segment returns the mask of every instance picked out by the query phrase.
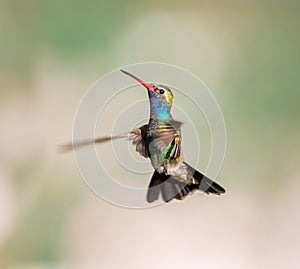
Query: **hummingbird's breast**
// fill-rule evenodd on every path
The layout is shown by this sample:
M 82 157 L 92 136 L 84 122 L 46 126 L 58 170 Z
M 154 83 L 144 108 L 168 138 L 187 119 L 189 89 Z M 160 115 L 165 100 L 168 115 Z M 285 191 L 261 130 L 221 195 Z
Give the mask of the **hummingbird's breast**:
M 173 120 L 167 121 L 159 119 L 150 119 L 149 121 L 146 138 L 146 143 L 150 157 L 152 165 L 157 172 L 163 173 L 185 179 L 187 177 L 187 173 L 185 165 L 183 163 L 183 157 L 181 147 L 181 131 L 180 129 L 181 123 Z

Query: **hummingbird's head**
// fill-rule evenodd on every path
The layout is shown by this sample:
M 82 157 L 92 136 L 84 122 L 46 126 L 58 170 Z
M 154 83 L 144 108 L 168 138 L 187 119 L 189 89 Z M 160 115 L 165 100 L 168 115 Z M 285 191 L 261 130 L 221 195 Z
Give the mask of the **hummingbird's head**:
M 173 103 L 174 97 L 174 96 L 171 90 L 167 86 L 159 84 L 148 84 L 154 88 L 150 90 L 148 90 L 148 92 L 150 100 L 153 99 L 158 99 L 158 100 L 166 105 L 171 107 Z
M 150 102 L 151 112 L 151 117 L 159 118 L 163 119 L 167 119 L 171 118 L 170 110 L 172 106 L 174 98 L 174 96 L 172 92 L 167 86 L 159 84 L 153 84 L 147 83 L 143 81 L 134 75 L 124 70 L 121 70 L 122 72 L 136 80 L 141 84 L 148 90 L 148 94 Z

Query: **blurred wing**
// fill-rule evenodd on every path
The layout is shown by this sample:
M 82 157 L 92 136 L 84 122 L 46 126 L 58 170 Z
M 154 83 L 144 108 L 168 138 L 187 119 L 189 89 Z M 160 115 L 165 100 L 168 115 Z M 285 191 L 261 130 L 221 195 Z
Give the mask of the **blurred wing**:
M 177 159 L 181 154 L 181 132 L 180 128 L 182 124 L 181 122 L 176 121 L 172 121 L 170 122 L 159 122 L 159 123 L 153 135 L 152 147 L 154 147 L 164 154 L 166 159 Z
M 146 144 L 146 140 L 147 126 L 149 125 L 145 125 L 141 127 L 130 132 L 128 139 L 131 140 L 133 145 L 136 145 L 136 151 L 142 156 L 146 158 L 150 157 L 149 156 L 149 153 Z

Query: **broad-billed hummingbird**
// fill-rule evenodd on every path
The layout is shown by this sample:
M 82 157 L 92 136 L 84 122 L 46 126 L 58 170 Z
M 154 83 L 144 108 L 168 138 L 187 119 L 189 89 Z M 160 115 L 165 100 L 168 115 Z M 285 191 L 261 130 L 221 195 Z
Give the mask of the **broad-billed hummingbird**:
M 151 84 L 143 81 L 134 75 L 124 70 L 120 71 L 136 80 L 146 88 L 148 93 L 150 104 L 150 118 L 148 124 L 142 126 L 124 135 L 104 137 L 97 138 L 93 141 L 84 141 L 67 144 L 62 146 L 59 150 L 64 151 L 77 147 L 94 143 L 100 143 L 114 139 L 127 137 L 135 145 L 137 153 L 146 158 L 150 158 L 152 166 L 155 170 L 150 182 L 147 193 L 147 201 L 150 203 L 158 199 L 161 192 L 164 201 L 168 202 L 174 198 L 180 200 L 184 199 L 187 195 L 197 190 L 201 191 L 208 194 L 215 194 L 219 195 L 225 193 L 225 189 L 192 167 L 183 160 L 183 156 L 181 144 L 181 127 L 182 123 L 173 119 L 171 112 L 174 96 L 169 87 L 159 84 Z

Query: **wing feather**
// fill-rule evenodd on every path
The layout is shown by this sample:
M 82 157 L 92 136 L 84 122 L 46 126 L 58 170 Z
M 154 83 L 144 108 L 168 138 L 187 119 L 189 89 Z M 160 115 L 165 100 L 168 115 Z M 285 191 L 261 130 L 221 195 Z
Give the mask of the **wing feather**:
M 156 125 L 155 131 L 152 132 L 152 138 L 153 138 L 151 147 L 154 147 L 154 150 L 157 150 L 164 153 L 167 159 L 176 159 L 180 157 L 181 153 L 181 130 L 180 130 L 182 123 L 174 120 L 169 122 L 164 121 L 160 121 L 155 123 Z
M 147 127 L 149 125 L 143 125 L 143 126 L 134 130 L 130 132 L 128 139 L 133 142 L 131 143 L 136 146 L 136 151 L 142 156 L 146 158 L 150 157 L 149 156 L 149 154 L 146 143 L 146 139 Z

